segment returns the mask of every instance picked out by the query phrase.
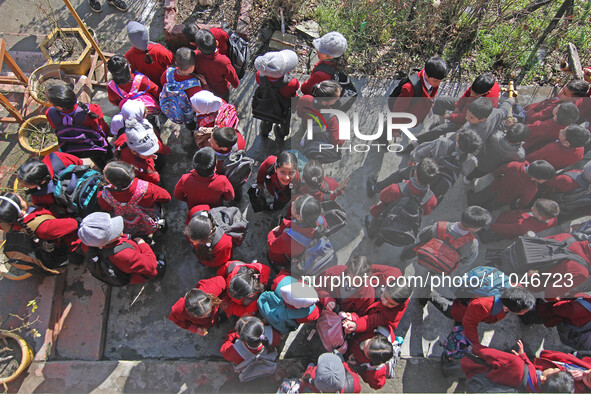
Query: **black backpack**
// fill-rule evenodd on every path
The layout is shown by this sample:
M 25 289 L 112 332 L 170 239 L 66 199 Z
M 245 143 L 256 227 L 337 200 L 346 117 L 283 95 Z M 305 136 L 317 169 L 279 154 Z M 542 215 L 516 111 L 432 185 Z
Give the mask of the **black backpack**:
M 493 382 L 487 378 L 485 373 L 480 373 L 475 375 L 471 378 L 466 381 L 465 384 L 466 391 L 469 393 L 515 393 L 520 392 L 519 390 L 510 386 L 499 384 Z
M 236 33 L 228 29 L 225 29 L 229 36 L 228 45 L 228 57 L 237 74 L 238 78 L 241 79 L 244 75 L 247 67 L 250 60 L 250 50 L 248 46 L 248 42 L 241 37 Z
M 405 84 L 409 82 L 412 84 L 414 92 L 413 99 L 417 98 L 422 96 L 422 83 L 416 72 L 421 70 L 413 69 L 404 77 L 397 82 L 392 92 L 389 96 L 389 108 L 393 108 L 392 107 L 397 97 L 401 94 L 402 88 Z
M 112 248 L 107 248 L 103 249 L 99 248 L 91 247 L 85 257 L 85 266 L 93 277 L 111 286 L 120 287 L 129 284 L 132 275 L 123 272 L 114 265 L 108 258 L 109 257 L 120 252 L 125 249 L 134 247 L 128 243 L 125 242 Z
M 421 224 L 423 211 L 422 205 L 432 197 L 433 193 L 429 190 L 421 199 L 410 192 L 408 184 L 405 182 L 399 186 L 401 190 L 402 198 L 387 205 L 377 220 L 376 227 L 377 228 L 376 235 L 385 242 L 395 246 L 407 246 L 416 242 L 416 237 Z
M 324 235 L 331 236 L 346 226 L 347 222 L 347 215 L 343 208 L 334 200 L 328 200 L 320 203 L 321 209 L 321 216 L 324 218 L 326 227 Z
M 300 143 L 300 151 L 310 160 L 316 160 L 323 164 L 327 164 L 335 162 L 342 158 L 342 154 L 338 150 L 336 145 L 334 145 L 329 133 L 324 124 L 321 129 L 316 123 L 313 123 L 312 130 L 312 138 L 310 141 L 307 137 L 307 132 L 302 139 Z M 327 124 L 334 115 L 327 115 L 325 118 Z M 331 145 L 333 148 L 327 148 L 326 145 Z
M 248 230 L 248 221 L 237 207 L 216 207 L 209 210 L 217 226 L 221 228 L 225 234 L 229 235 L 232 239 L 234 248 L 241 245 Z
M 331 75 L 333 80 L 340 84 L 341 90 L 340 100 L 334 105 L 335 108 L 347 112 L 355 102 L 357 97 L 361 97 L 349 76 L 345 73 L 336 69 L 337 68 L 333 65 L 324 62 L 317 65 L 314 69 L 314 71 L 320 71 Z
M 254 118 L 273 123 L 282 124 L 288 119 L 287 115 L 290 109 L 290 102 L 280 95 L 279 91 L 289 83 L 292 77 L 287 74 L 283 76 L 283 79 L 278 80 L 273 83 L 269 82 L 268 78 L 259 74 L 260 84 L 255 91 L 252 101 L 252 114 Z
M 502 272 L 522 274 L 532 270 L 538 270 L 543 271 L 556 265 L 562 260 L 567 259 L 577 262 L 587 268 L 589 267 L 589 262 L 582 257 L 567 249 L 571 244 L 577 241 L 576 237 L 571 237 L 563 241 L 543 238 L 520 236 L 516 241 L 500 254 L 502 268 Z

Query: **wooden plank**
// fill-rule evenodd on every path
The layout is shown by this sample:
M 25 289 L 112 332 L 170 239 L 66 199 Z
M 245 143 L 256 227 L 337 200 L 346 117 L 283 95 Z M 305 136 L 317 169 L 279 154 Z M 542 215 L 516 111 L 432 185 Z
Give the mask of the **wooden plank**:
M 11 70 L 15 75 L 22 83 L 23 85 L 27 86 L 28 84 L 28 79 L 9 53 L 6 53 L 5 59 L 6 63 Z
M 577 79 L 583 79 L 583 73 L 579 55 L 576 47 L 573 43 L 568 43 L 568 54 L 570 70 L 571 70 L 576 80 Z
M 23 86 L 23 83 L 17 78 L 13 76 L 0 76 L 0 84 L 6 84 Z
M 24 121 L 23 117 L 22 116 L 18 110 L 12 105 L 4 95 L 0 93 L 0 105 L 2 105 L 18 123 L 23 123 Z
M 6 42 L 2 39 L 0 37 L 0 72 L 2 69 L 3 64 L 4 60 L 4 57 L 6 49 Z

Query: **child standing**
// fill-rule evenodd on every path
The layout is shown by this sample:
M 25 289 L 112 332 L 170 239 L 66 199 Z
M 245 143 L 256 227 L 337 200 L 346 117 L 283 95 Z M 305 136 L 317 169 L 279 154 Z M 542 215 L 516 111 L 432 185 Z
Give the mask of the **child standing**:
M 208 146 L 197 151 L 193 157 L 193 165 L 194 169 L 189 173 L 183 175 L 175 186 L 174 197 L 178 200 L 187 202 L 189 211 L 197 205 L 204 204 L 213 207 L 221 206 L 224 201 L 232 201 L 235 195 L 232 185 L 224 175 L 217 174 L 215 170 L 217 162 L 215 151 Z
M 289 49 L 277 52 L 270 52 L 256 58 L 254 64 L 257 70 L 256 81 L 259 86 L 255 92 L 252 103 L 252 111 L 255 118 L 261 119 L 261 137 L 267 138 L 275 123 L 274 131 L 276 140 L 281 142 L 289 133 L 289 122 L 291 115 L 291 98 L 296 97 L 299 86 L 299 81 L 287 74 L 297 66 L 298 61 L 297 54 Z
M 217 226 L 213 218 L 207 205 L 197 205 L 190 210 L 187 220 L 187 226 L 185 230 L 185 234 L 193 246 L 193 251 L 200 263 L 207 267 L 219 267 L 225 264 L 231 259 L 232 255 L 233 242 L 232 237 L 224 233 L 223 229 Z
M 248 315 L 252 316 L 257 314 L 258 310 L 257 299 L 265 290 L 269 282 L 271 272 L 269 267 L 256 261 L 250 263 L 246 263 L 239 261 L 228 261 L 226 264 L 219 268 L 217 274 L 226 278 L 227 288 L 227 293 L 231 302 L 225 311 L 228 317 L 234 315 L 238 317 L 242 317 Z
M 293 153 L 285 151 L 276 156 L 271 155 L 260 166 L 257 174 L 256 187 L 262 191 L 265 187 L 268 192 L 274 199 L 272 203 L 267 203 L 267 209 L 272 210 L 278 210 L 284 207 L 291 201 L 292 191 L 297 193 L 300 183 L 300 176 L 298 168 L 298 159 Z
M 312 93 L 312 88 L 318 83 L 332 79 L 337 70 L 343 66 L 339 61 L 344 54 L 347 48 L 347 40 L 340 32 L 333 31 L 313 40 L 314 48 L 317 50 L 319 61 L 314 67 L 308 79 L 301 86 L 301 90 L 304 95 L 308 95 Z
M 156 115 L 161 112 L 158 104 L 159 90 L 159 86 L 144 75 L 138 72 L 132 72 L 129 63 L 125 57 L 120 55 L 115 55 L 107 62 L 107 67 L 112 76 L 112 79 L 107 86 L 108 99 L 114 105 L 120 107 L 128 100 L 137 100 L 144 103 L 148 116 Z
M 132 21 L 127 24 L 127 35 L 133 47 L 125 53 L 125 57 L 128 61 L 132 70 L 144 74 L 148 79 L 162 87 L 161 81 L 161 77 L 166 69 L 173 63 L 173 53 L 160 44 L 149 41 L 149 33 L 147 27 L 138 22 Z
M 352 371 L 348 364 L 342 358 L 342 356 L 332 353 L 324 353 L 318 357 L 317 365 L 309 364 L 302 377 L 299 381 L 300 385 L 299 392 L 320 392 L 327 393 L 331 392 L 342 393 L 360 393 L 361 389 L 360 378 L 358 374 Z M 290 391 L 277 391 L 280 392 L 292 392 Z
M 209 91 L 203 90 L 191 96 L 191 104 L 196 114 L 195 118 L 197 129 L 193 133 L 196 145 L 200 148 L 210 145 L 211 134 L 216 127 L 220 128 L 224 127 L 237 128 L 239 121 L 237 115 L 236 108 L 231 104 L 229 104 Z
M 395 355 L 392 341 L 396 338 L 393 331 L 390 327 L 379 327 L 376 332 L 372 331 L 366 332 L 362 334 L 353 336 L 347 351 L 347 356 L 348 362 L 352 369 L 358 372 L 363 380 L 374 390 L 378 390 L 385 386 L 388 376 L 388 366 L 384 364 L 391 360 Z
M 589 141 L 590 135 L 587 129 L 578 125 L 572 125 L 559 130 L 558 140 L 547 145 L 533 152 L 528 152 L 525 160 L 531 162 L 538 160 L 544 160 L 551 164 L 557 171 L 575 164 L 583 158 L 585 151 L 584 147 Z
M 228 361 L 233 363 L 237 366 L 246 361 L 247 363 L 256 357 L 267 356 L 271 358 L 278 356 L 275 348 L 281 343 L 281 335 L 270 326 L 265 324 L 258 317 L 246 316 L 239 319 L 234 329 L 228 333 L 224 342 L 221 347 L 220 351 L 223 357 Z
M 297 112 L 302 121 L 304 125 L 309 119 L 313 119 L 311 115 L 318 113 L 323 109 L 331 109 L 334 104 L 339 100 L 341 92 L 341 87 L 336 81 L 328 80 L 319 83 L 313 86 L 309 95 L 302 96 L 298 101 L 298 105 Z M 327 126 L 324 132 L 328 133 L 328 138 L 322 138 L 327 143 L 331 143 L 339 146 L 343 145 L 345 141 L 339 139 L 339 125 L 337 117 L 330 114 L 323 114 Z M 315 134 L 314 136 L 315 140 L 319 139 Z M 308 159 L 314 159 L 312 156 Z

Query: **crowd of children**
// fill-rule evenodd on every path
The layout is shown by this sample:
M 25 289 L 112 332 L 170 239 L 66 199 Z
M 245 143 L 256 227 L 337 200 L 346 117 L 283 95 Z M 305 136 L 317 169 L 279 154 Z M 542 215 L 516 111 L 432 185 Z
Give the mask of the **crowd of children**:
M 509 115 L 517 109 L 514 98 L 499 98 L 499 84 L 490 72 L 479 76 L 458 100 L 438 96 L 438 88 L 449 72 L 446 61 L 438 55 L 427 60 L 423 69 L 400 83 L 394 90 L 390 111 L 413 113 L 420 124 L 412 130 L 419 133 L 425 119 L 437 116 L 441 119 L 401 153 L 410 155 L 408 162 L 377 183 L 377 175 L 366 180 L 370 200 L 379 192 L 379 202 L 367 205 L 367 235 L 377 248 L 384 243 L 403 247 L 399 262 L 370 260 L 365 256 L 351 256 L 345 264 L 335 265 L 336 254 L 328 237 L 339 229 L 332 219 L 347 217 L 336 201 L 346 190 L 349 179 L 338 181 L 325 175 L 323 164 L 341 160 L 341 152 L 318 149 L 319 144 L 343 145 L 337 117 L 327 114 L 298 152 L 285 150 L 267 157 L 261 164 L 248 194 L 253 211 L 280 211 L 284 214 L 276 227 L 268 230 L 266 253 L 258 261 L 242 262 L 232 257 L 246 235 L 248 222 L 236 206 L 253 168 L 229 92 L 241 82 L 229 56 L 229 34 L 222 29 L 187 26 L 184 31 L 194 48 L 179 47 L 174 54 L 161 45 L 150 42 L 147 27 L 132 21 L 126 27 L 132 47 L 125 55 L 113 55 L 107 63 L 111 78 L 107 88 L 109 102 L 121 110 L 108 125 L 99 105 L 79 103 L 69 85 L 53 85 L 47 89 L 48 119 L 57 134 L 60 151 L 21 165 L 17 175 L 20 186 L 28 190 L 32 204 L 11 191 L 0 196 L 0 227 L 8 236 L 4 251 L 17 268 L 53 274 L 62 273 L 66 264 L 84 262 L 93 276 L 113 286 L 141 283 L 165 275 L 166 259 L 156 237 L 167 232 L 165 207 L 172 197 L 187 204 L 185 235 L 200 265 L 216 269 L 216 274 L 203 278 L 178 301 L 171 300 L 170 321 L 203 337 L 228 318 L 236 322 L 220 349 L 222 357 L 233 364 L 242 382 L 274 374 L 282 340 L 301 324 L 315 324 L 327 352 L 300 377 L 283 381 L 280 392 L 361 392 L 360 380 L 379 390 L 392 376 L 402 341 L 395 333 L 413 293 L 424 305 L 429 301 L 455 323 L 472 350 L 461 350 L 461 366 L 470 384 L 534 392 L 591 392 L 591 362 L 548 349 L 531 362 L 521 341 L 511 354 L 483 346 L 478 337 L 478 324 L 498 322 L 511 312 L 550 327 L 557 326 L 562 340 L 574 348 L 590 350 L 591 297 L 576 290 L 589 276 L 591 250 L 586 225 L 572 232 L 538 238 L 537 233 L 591 212 L 591 165 L 580 163 L 591 140 L 583 101 L 591 94 L 587 81 L 571 80 L 556 97 L 526 107 L 522 122 Z M 254 60 L 258 86 L 252 101 L 252 115 L 261 120 L 260 137 L 268 138 L 272 130 L 279 145 L 290 135 L 291 99 L 300 94 L 296 111 L 304 123 L 322 109 L 339 108 L 346 88 L 342 83 L 347 41 L 339 32 L 331 32 L 313 41 L 319 60 L 305 82 L 288 75 L 298 64 L 297 54 L 289 50 L 265 53 Z M 493 272 L 553 275 L 554 287 L 538 283 L 492 283 L 450 299 L 436 292 L 390 280 L 403 277 L 405 268 L 423 278 L 434 274 L 455 275 L 475 269 L 480 244 L 504 239 L 517 240 L 508 250 L 490 258 Z M 193 136 L 196 146 L 190 173 L 182 175 L 171 192 L 160 186 L 163 163 L 172 150 L 160 139 L 160 125 L 167 120 L 184 126 Z M 422 216 L 432 214 L 458 179 L 479 182 L 469 188 L 468 204 L 457 221 L 421 226 Z M 372 287 L 351 285 L 355 277 L 371 277 Z M 348 278 L 336 289 L 326 285 L 332 277 Z M 27 243 L 35 250 L 26 257 L 14 258 Z M 552 249 L 550 257 L 536 255 L 540 248 Z M 326 280 L 303 281 L 305 274 Z M 494 220 L 490 210 L 504 209 Z M 95 166 L 84 165 L 82 159 L 90 159 Z

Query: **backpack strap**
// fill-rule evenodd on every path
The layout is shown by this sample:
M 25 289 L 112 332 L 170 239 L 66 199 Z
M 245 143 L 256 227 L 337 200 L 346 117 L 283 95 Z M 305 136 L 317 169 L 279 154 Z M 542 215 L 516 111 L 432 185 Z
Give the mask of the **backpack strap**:
M 575 301 L 581 305 L 583 307 L 589 312 L 591 312 L 591 302 L 590 302 L 582 297 L 580 297 L 575 300 Z
M 66 167 L 63 162 L 58 156 L 55 152 L 49 155 L 51 165 L 52 167 L 54 180 L 58 175 L 59 173 L 63 171 Z
M 247 264 L 239 261 L 234 261 L 233 263 L 228 266 L 226 272 L 226 276 L 227 276 L 232 273 L 235 268 L 239 266 L 245 265 Z
M 292 228 L 289 228 L 284 231 L 290 236 L 290 237 L 298 243 L 307 248 L 309 244 L 313 241 L 313 238 L 309 238 L 298 232 L 293 230 Z
M 36 217 L 31 221 L 24 224 L 28 227 L 34 232 L 36 231 L 41 224 L 48 220 L 55 219 L 54 215 L 44 214 Z
M 108 258 L 109 257 L 118 253 L 126 249 L 134 249 L 133 245 L 130 244 L 126 242 L 124 242 L 120 244 L 113 247 L 103 249 L 99 248 L 99 252 L 98 252 L 103 259 L 110 264 L 115 268 L 122 272 L 121 270 L 116 267 L 115 266 Z
M 239 339 L 233 344 L 234 348 L 239 355 L 243 358 L 243 362 L 248 361 L 254 360 L 257 356 L 261 354 L 265 351 L 264 347 L 259 351 L 257 353 L 253 353 L 249 351 L 245 344 Z
M 414 73 L 409 75 L 409 81 L 413 87 L 413 93 L 414 91 L 413 97 L 417 98 L 422 96 L 422 82 L 418 76 L 419 75 Z
M 565 258 L 567 258 L 578 263 L 582 265 L 586 268 L 589 269 L 589 262 L 584 258 L 575 253 L 568 249 L 572 244 L 578 241 L 575 237 L 571 235 L 571 236 L 563 241 L 564 242 L 563 253 L 569 256 Z
M 499 314 L 503 310 L 503 306 L 501 298 L 497 296 L 495 296 L 493 306 L 491 311 L 490 316 L 493 316 Z
M 172 84 L 176 83 L 174 76 L 175 67 L 169 67 L 166 72 L 166 83 L 171 84 Z
M 326 62 L 321 62 L 313 69 L 312 73 L 317 72 L 323 72 L 332 76 L 336 73 L 336 67 L 334 64 L 324 63 Z
M 127 97 L 132 100 L 144 94 L 149 90 L 151 86 L 151 82 L 145 75 L 138 72 L 136 72 L 132 84 L 130 91 L 127 93 L 132 97 Z M 148 81 L 148 86 L 144 91 L 140 92 L 140 88 L 142 80 L 145 77 Z
M 458 249 L 472 241 L 474 239 L 474 235 L 470 232 L 467 234 L 455 239 L 447 232 L 447 228 L 448 222 L 442 221 L 437 223 L 437 238 L 441 239 L 450 245 L 454 249 L 457 251 Z
M 582 171 L 572 170 L 566 172 L 562 175 L 565 175 L 569 177 L 577 183 L 580 187 L 585 189 L 589 188 L 590 184 L 586 181 L 585 180 L 582 175 Z
M 101 197 L 107 203 L 114 208 L 120 207 L 121 203 L 113 197 L 110 191 L 107 186 L 104 186 L 102 190 Z
M 149 186 L 149 182 L 139 179 L 136 185 L 136 187 L 132 196 L 128 203 L 128 205 L 134 206 L 139 205 L 139 203 L 142 199 L 147 191 Z

